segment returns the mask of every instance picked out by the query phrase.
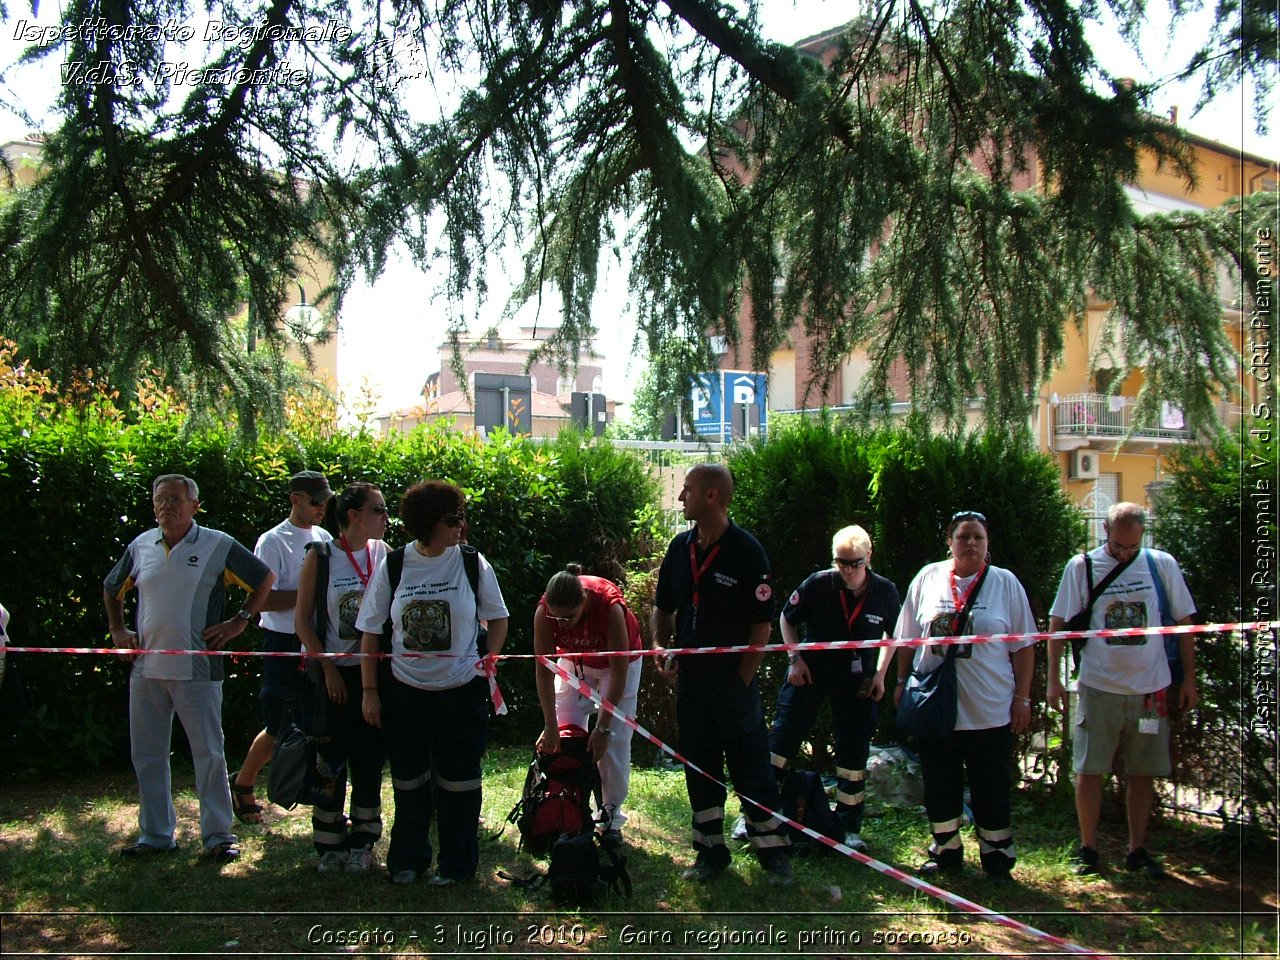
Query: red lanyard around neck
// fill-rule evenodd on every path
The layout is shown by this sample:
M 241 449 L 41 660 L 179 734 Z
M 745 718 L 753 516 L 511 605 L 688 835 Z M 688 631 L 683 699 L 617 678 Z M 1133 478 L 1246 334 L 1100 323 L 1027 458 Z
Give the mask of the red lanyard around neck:
M 849 610 L 847 600 L 847 595 L 849 591 L 841 588 L 840 595 L 840 599 L 843 612 L 846 619 L 848 631 L 852 640 L 853 625 L 860 614 L 862 610 L 870 591 L 870 583 L 868 579 L 865 591 L 858 601 L 851 614 Z
M 949 572 L 951 592 L 955 605 L 955 611 L 957 615 L 963 614 L 967 609 L 970 600 L 977 585 L 982 580 L 982 575 L 986 569 L 985 563 L 976 574 L 962 597 L 957 586 L 954 564 Z
M 700 603 L 699 583 L 702 577 L 711 565 L 720 550 L 720 543 L 716 544 L 710 549 L 701 565 L 697 564 L 696 545 L 694 540 L 690 538 L 689 547 L 690 566 L 693 586 L 692 605 L 696 611 Z
M 344 551 L 361 582 L 363 587 L 367 587 L 373 571 L 372 558 L 372 552 L 368 550 L 367 542 L 365 548 L 367 555 L 368 567 L 367 571 L 361 569 L 355 557 L 348 544 L 347 538 L 343 534 L 341 541 Z

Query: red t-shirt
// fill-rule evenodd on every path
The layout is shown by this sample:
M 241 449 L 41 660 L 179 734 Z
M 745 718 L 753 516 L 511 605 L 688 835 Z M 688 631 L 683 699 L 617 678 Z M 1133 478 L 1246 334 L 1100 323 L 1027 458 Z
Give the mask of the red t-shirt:
M 628 638 L 628 650 L 639 650 L 643 648 L 638 621 L 626 605 L 622 593 L 614 583 L 606 579 L 582 574 L 581 579 L 586 594 L 587 604 L 582 618 L 571 629 L 548 618 L 557 653 L 584 653 L 608 649 L 609 618 L 612 606 L 619 605 L 623 610 Z M 594 668 L 607 667 L 611 657 L 582 657 L 581 662 Z M 539 599 L 539 606 L 545 609 L 547 605 L 545 594 Z

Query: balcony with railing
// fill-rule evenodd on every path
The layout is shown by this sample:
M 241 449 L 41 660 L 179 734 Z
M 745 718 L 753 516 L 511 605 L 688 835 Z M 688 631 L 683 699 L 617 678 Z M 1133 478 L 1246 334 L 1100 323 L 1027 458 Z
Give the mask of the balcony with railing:
M 1062 395 L 1054 409 L 1054 447 L 1062 452 L 1085 446 L 1108 449 L 1126 443 L 1130 444 L 1159 445 L 1185 443 L 1193 440 L 1193 435 L 1186 425 L 1181 409 L 1168 403 L 1163 404 L 1156 423 L 1135 420 L 1137 402 L 1135 398 L 1097 393 L 1079 393 Z

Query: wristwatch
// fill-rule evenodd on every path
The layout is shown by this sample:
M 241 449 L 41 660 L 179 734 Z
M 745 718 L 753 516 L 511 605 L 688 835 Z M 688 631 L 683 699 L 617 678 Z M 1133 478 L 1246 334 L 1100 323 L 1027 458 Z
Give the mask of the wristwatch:
M 788 653 L 788 662 L 793 665 L 800 659 L 800 655 L 795 653 Z
M 253 613 L 246 609 L 242 608 L 235 613 L 235 618 L 239 619 L 247 623 L 251 621 L 254 615 Z

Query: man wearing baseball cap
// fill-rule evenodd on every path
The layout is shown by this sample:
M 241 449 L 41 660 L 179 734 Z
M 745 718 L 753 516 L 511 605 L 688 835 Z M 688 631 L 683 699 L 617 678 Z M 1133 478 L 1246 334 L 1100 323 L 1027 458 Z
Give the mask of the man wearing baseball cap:
M 264 636 L 264 650 L 268 652 L 298 652 L 302 646 L 294 630 L 294 610 L 299 577 L 307 547 L 312 541 L 332 541 L 332 535 L 320 526 L 328 503 L 333 495 L 326 478 L 316 471 L 306 470 L 293 474 L 288 483 L 290 511 L 286 519 L 259 537 L 254 552 L 273 572 L 276 579 L 260 618 Z M 262 807 L 256 800 L 254 792 L 257 775 L 270 759 L 287 703 L 301 687 L 301 660 L 293 657 L 265 657 L 263 665 L 260 701 L 264 727 L 253 740 L 240 770 L 229 775 L 234 813 L 245 824 L 263 823 Z

